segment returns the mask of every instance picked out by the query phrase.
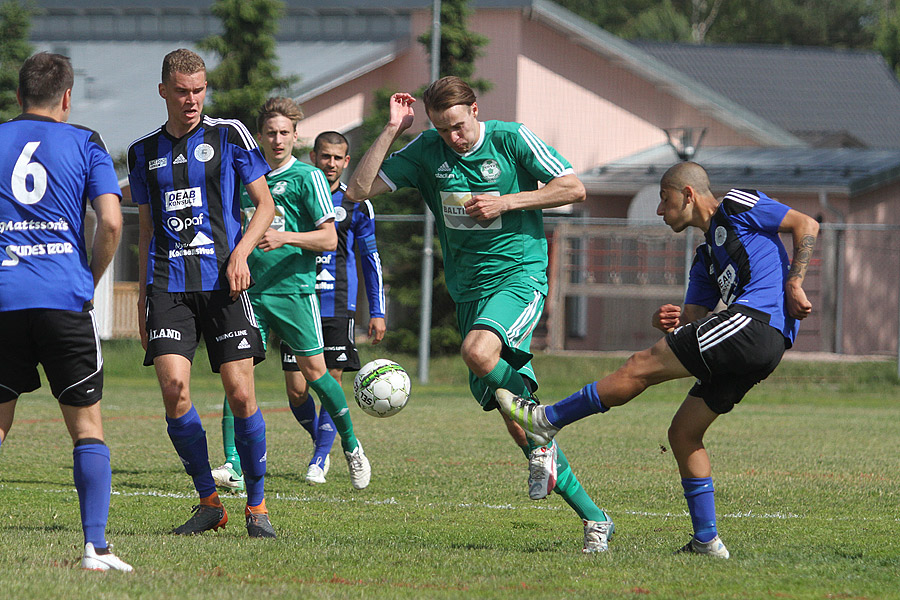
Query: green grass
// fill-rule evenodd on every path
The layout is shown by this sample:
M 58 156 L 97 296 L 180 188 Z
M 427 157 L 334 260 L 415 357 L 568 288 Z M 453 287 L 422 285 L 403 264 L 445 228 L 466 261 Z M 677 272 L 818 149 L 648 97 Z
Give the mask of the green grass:
M 688 540 L 690 527 L 674 461 L 665 438 L 668 422 L 690 385 L 688 379 L 658 386 L 625 407 L 571 425 L 559 437 L 584 486 L 615 520 L 617 532 L 606 555 L 582 556 L 582 523 L 557 495 L 535 503 L 526 494 L 527 463 L 506 434 L 496 413 L 482 413 L 469 396 L 465 371 L 458 357 L 433 361 L 429 386 L 415 382 L 415 358 L 395 356 L 413 375 L 413 396 L 406 410 L 389 419 L 373 419 L 352 406 L 356 429 L 373 464 L 373 481 L 366 491 L 352 491 L 337 444 L 327 485 L 309 488 L 303 479 L 312 444 L 286 408 L 282 377 L 274 355 L 257 369 L 257 391 L 268 425 L 267 501 L 279 539 L 250 541 L 245 535 L 242 497 L 224 496 L 231 520 L 224 532 L 180 539 L 166 533 L 187 518 L 196 497 L 166 435 L 161 402 L 153 370 L 139 366 L 142 354 L 134 342 L 115 342 L 106 345 L 105 432 L 113 457 L 113 497 L 107 536 L 136 571 L 131 575 L 85 573 L 76 568 L 81 544 L 77 497 L 72 484 L 70 441 L 46 386 L 18 402 L 17 420 L 0 453 L 0 589 L 5 598 L 516 598 L 900 598 L 900 460 L 900 396 L 895 363 L 785 363 L 732 413 L 718 420 L 706 437 L 714 468 L 720 531 L 733 556 L 728 562 L 670 553 Z M 537 356 L 535 364 L 542 381 L 541 397 L 551 401 L 614 369 L 623 359 Z M 221 461 L 221 385 L 200 351 L 192 377 L 193 398 L 206 426 L 213 463 Z M 363 347 L 364 361 L 375 357 L 370 347 Z

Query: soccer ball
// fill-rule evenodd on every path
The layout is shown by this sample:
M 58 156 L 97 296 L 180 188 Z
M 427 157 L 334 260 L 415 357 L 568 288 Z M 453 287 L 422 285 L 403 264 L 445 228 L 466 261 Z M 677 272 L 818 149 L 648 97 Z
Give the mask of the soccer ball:
M 386 417 L 394 415 L 402 409 L 407 403 L 411 387 L 409 376 L 399 364 L 386 359 L 376 359 L 364 365 L 355 377 L 353 386 L 355 399 L 360 408 L 369 415 L 377 417 Z

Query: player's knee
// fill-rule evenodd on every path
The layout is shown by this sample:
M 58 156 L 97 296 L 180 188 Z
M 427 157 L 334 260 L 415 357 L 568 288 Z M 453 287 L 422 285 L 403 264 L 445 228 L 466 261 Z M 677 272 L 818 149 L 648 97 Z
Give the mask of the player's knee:
M 174 378 L 160 381 L 160 386 L 163 397 L 167 404 L 179 404 L 189 400 L 189 387 L 186 380 Z
M 304 404 L 309 398 L 309 394 L 307 389 L 301 389 L 294 387 L 287 387 L 287 394 L 290 404 L 295 407 L 298 407 Z
M 696 449 L 703 446 L 703 433 L 691 428 L 686 427 L 679 422 L 673 421 L 668 430 L 667 434 L 669 443 L 676 457 L 693 452 Z
M 492 352 L 480 345 L 472 342 L 469 339 L 465 339 L 461 348 L 461 356 L 466 365 L 477 375 L 482 375 L 489 372 L 492 369 L 497 357 Z

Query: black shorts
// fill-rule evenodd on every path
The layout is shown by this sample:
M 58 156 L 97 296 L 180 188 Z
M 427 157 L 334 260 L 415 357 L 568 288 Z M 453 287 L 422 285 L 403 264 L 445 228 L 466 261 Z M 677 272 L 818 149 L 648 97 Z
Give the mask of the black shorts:
M 785 338 L 780 332 L 768 324 L 768 314 L 742 306 L 731 306 L 725 310 L 709 315 L 666 334 L 666 341 L 678 359 L 698 381 L 690 391 L 690 395 L 701 398 L 714 413 L 721 414 L 729 412 L 755 384 L 765 379 L 778 366 L 786 347 Z
M 154 358 L 168 354 L 181 355 L 192 361 L 201 333 L 206 343 L 209 361 L 213 372 L 218 373 L 222 364 L 251 357 L 256 365 L 265 358 L 261 336 L 247 293 L 242 293 L 236 301 L 231 299 L 227 289 L 202 292 L 152 292 L 148 294 L 146 308 L 146 323 L 149 341 L 143 365 L 152 366 Z
M 83 312 L 45 309 L 31 309 L 0 312 L 0 329 L 3 333 L 3 339 L 0 343 L 0 403 L 15 400 L 20 395 L 40 388 L 41 382 L 37 364 L 42 365 L 54 396 L 61 404 L 73 406 L 91 406 L 102 398 L 103 376 L 101 346 L 92 308 L 88 302 Z
M 354 341 L 355 318 L 351 317 L 329 317 L 322 319 L 322 329 L 324 344 L 324 356 L 327 369 L 340 369 L 344 371 L 358 371 L 360 367 L 360 360 Z M 289 346 L 282 342 L 280 347 L 283 371 L 299 371 L 299 367 L 293 352 Z

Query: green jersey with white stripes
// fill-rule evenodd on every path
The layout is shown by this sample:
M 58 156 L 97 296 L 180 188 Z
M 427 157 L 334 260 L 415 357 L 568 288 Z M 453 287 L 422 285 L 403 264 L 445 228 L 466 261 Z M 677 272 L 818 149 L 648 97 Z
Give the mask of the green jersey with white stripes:
M 466 215 L 463 205 L 475 194 L 503 195 L 538 189 L 538 184 L 573 172 L 570 163 L 522 124 L 497 121 L 480 122 L 480 138 L 470 151 L 461 155 L 452 150 L 433 129 L 424 132 L 402 149 L 384 161 L 379 176 L 392 188 L 411 187 L 418 188 L 435 217 L 442 248 L 446 279 L 450 294 L 456 302 L 468 302 L 490 295 L 510 281 L 528 280 L 540 292 L 547 294 L 547 247 L 541 210 L 519 210 L 507 212 L 490 221 L 479 221 Z
M 322 171 L 292 157 L 289 163 L 270 172 L 265 176 L 275 204 L 275 217 L 270 227 L 279 231 L 305 232 L 314 230 L 322 223 L 335 216 L 329 184 Z M 288 245 L 266 252 L 256 247 L 248 259 L 248 265 L 255 283 L 248 291 L 249 295 L 315 293 L 316 263 L 317 253 Z M 242 187 L 241 196 L 241 205 L 245 215 L 245 225 L 256 211 L 246 190 Z

